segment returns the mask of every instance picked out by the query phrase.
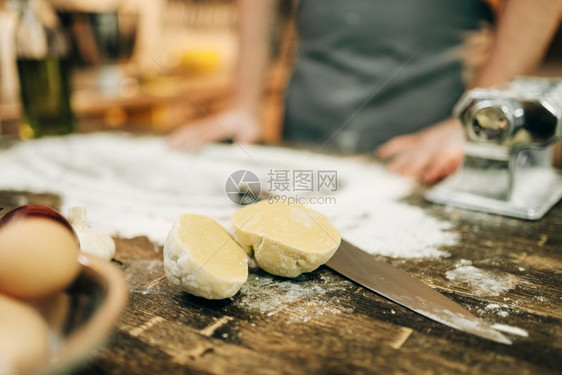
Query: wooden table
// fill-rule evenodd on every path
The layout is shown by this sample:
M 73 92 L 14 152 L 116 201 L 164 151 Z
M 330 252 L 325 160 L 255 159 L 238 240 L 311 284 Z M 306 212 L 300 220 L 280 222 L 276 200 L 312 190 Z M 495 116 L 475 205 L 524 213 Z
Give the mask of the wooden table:
M 174 289 L 164 276 L 161 248 L 150 243 L 146 238 L 118 239 L 115 261 L 127 275 L 131 289 L 130 303 L 111 341 L 80 373 L 153 374 L 197 373 L 267 374 L 338 373 L 432 373 L 447 374 L 466 373 L 515 374 L 562 373 L 562 296 L 561 289 L 562 259 L 562 206 L 561 202 L 541 221 L 531 222 L 429 205 L 416 192 L 408 202 L 423 207 L 431 214 L 451 221 L 462 239 L 458 245 L 446 248 L 452 255 L 447 258 L 418 260 L 387 260 L 451 298 L 489 322 L 506 324 L 522 328 L 528 332 L 528 337 L 508 336 L 515 342 L 510 346 L 495 343 L 447 327 L 429 320 L 362 288 L 324 267 L 293 280 L 272 277 L 261 271 L 253 271 L 242 291 L 230 300 L 214 302 L 191 296 Z M 474 266 L 509 277 L 514 284 L 514 289 L 494 297 L 478 297 L 469 285 L 448 281 L 444 275 L 461 259 L 472 260 Z M 48 195 L 33 195 L 15 192 L 0 192 L 0 205 L 8 209 L 26 201 L 57 206 L 59 198 Z M 486 306 L 491 303 L 501 304 L 504 317 Z

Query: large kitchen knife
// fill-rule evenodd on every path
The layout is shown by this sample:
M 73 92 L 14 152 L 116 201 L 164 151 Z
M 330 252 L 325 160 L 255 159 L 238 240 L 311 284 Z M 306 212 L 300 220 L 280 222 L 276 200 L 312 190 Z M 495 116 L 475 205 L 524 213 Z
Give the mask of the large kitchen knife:
M 456 303 L 400 270 L 384 262 L 376 260 L 373 256 L 363 251 L 342 239 L 340 247 L 326 265 L 337 272 L 368 289 L 411 310 L 436 321 L 454 328 L 477 335 L 481 337 L 505 344 L 511 344 L 511 341 L 484 322 Z

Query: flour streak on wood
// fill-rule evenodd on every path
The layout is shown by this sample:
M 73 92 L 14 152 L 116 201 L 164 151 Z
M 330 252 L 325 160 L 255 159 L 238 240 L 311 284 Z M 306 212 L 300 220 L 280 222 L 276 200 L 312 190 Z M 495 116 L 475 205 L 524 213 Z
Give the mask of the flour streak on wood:
M 148 293 L 148 291 L 157 285 L 167 277 L 164 275 L 152 281 L 147 285 L 145 289 L 145 293 Z
M 148 329 L 152 327 L 157 324 L 161 323 L 165 321 L 165 319 L 159 316 L 156 316 L 151 319 L 145 323 L 129 331 L 129 334 L 135 337 L 138 337 Z
M 389 344 L 392 348 L 396 349 L 400 349 L 411 335 L 413 331 L 412 329 L 404 327 L 401 327 L 401 331 L 397 336 L 394 342 L 392 342 Z
M 539 242 L 538 240 L 537 245 L 542 247 L 543 246 L 545 245 L 548 239 L 548 235 L 544 234 L 541 234 L 540 237 Z
M 227 323 L 234 318 L 228 316 L 224 316 L 222 317 L 212 324 L 206 327 L 200 331 L 201 334 L 208 337 L 212 336 L 216 330 Z

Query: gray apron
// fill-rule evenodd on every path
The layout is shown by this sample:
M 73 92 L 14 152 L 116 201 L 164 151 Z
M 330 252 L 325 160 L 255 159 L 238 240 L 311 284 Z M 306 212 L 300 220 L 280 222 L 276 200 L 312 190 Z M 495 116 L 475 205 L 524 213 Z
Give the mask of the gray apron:
M 284 136 L 288 140 L 324 144 L 344 150 L 368 152 L 394 136 L 417 131 L 449 117 L 455 103 L 465 89 L 461 75 L 462 63 L 453 57 L 451 51 L 462 43 L 463 34 L 467 31 L 479 29 L 484 22 L 492 23 L 492 15 L 489 6 L 478 0 L 301 0 L 297 14 L 299 37 L 298 61 L 287 91 Z

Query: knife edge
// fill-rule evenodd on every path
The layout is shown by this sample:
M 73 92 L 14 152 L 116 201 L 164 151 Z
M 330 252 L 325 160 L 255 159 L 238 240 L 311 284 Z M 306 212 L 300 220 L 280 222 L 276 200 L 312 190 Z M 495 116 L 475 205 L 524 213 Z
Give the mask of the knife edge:
M 326 264 L 331 269 L 370 290 L 423 316 L 456 329 L 466 332 L 497 342 L 510 345 L 512 342 L 502 334 L 495 330 L 489 325 L 455 302 L 403 271 L 396 268 L 385 262 L 377 260 L 371 255 L 342 239 L 340 247 L 333 256 Z

